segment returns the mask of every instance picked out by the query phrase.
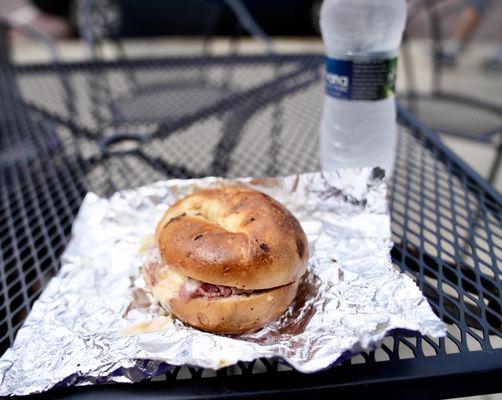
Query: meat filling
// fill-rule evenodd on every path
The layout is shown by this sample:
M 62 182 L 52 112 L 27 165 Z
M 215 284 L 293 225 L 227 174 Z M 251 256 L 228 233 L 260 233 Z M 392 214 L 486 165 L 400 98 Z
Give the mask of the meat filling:
M 144 273 L 148 278 L 152 285 L 157 285 L 159 280 L 170 280 L 168 282 L 172 288 L 177 287 L 178 289 L 173 291 L 173 295 L 177 291 L 177 295 L 182 301 L 187 302 L 191 299 L 199 298 L 214 299 L 229 297 L 233 295 L 248 295 L 253 293 L 253 290 L 239 289 L 239 288 L 213 284 L 196 280 L 188 277 L 184 277 L 168 267 L 164 266 L 158 255 L 154 253 L 144 264 Z M 165 268 L 169 268 L 169 273 L 168 275 Z
M 240 289 L 238 288 L 220 285 L 211 284 L 206 282 L 201 282 L 188 278 L 179 290 L 179 296 L 182 301 L 186 302 L 195 298 L 216 299 L 228 297 L 235 295 L 247 295 L 253 293 L 253 290 Z

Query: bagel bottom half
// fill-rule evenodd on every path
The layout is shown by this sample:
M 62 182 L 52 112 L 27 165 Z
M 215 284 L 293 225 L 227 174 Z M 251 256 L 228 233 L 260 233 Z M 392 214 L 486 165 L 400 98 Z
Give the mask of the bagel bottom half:
M 178 318 L 189 325 L 208 332 L 227 334 L 240 334 L 255 331 L 276 319 L 286 311 L 295 298 L 300 280 L 277 288 L 246 295 L 238 295 L 217 299 L 195 298 L 185 302 L 178 298 L 170 299 L 170 310 Z

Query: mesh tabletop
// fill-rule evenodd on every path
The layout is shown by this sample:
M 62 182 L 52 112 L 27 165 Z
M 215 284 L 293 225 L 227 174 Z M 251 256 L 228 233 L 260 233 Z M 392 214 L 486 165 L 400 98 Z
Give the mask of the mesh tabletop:
M 72 222 L 87 191 L 108 197 L 115 191 L 165 179 L 213 175 L 226 177 L 280 175 L 318 170 L 318 130 L 323 98 L 322 70 L 323 56 L 290 55 L 286 56 L 263 56 L 201 57 L 12 67 L 1 63 L 0 69 L 0 355 L 11 345 L 31 306 L 59 267 L 59 258 L 69 240 Z M 399 139 L 395 172 L 390 184 L 390 205 L 394 246 L 391 254 L 396 268 L 414 278 L 436 312 L 448 325 L 448 337 L 437 340 L 411 333 L 387 337 L 382 347 L 317 374 L 302 375 L 272 359 L 241 364 L 215 372 L 196 368 L 179 367 L 156 382 L 62 390 L 55 397 L 99 398 L 104 394 L 119 397 L 141 395 L 144 399 L 164 394 L 174 398 L 279 395 L 303 397 L 306 392 L 330 398 L 334 393 L 372 393 L 393 397 L 453 396 L 502 391 L 501 265 L 502 255 L 501 196 L 452 153 L 431 132 L 419 125 L 409 113 L 400 109 Z

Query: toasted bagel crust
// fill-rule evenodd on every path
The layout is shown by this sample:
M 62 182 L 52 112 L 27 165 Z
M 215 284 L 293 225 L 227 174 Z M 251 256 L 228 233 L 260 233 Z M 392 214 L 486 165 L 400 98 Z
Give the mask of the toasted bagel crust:
M 308 248 L 306 236 L 298 221 L 286 208 L 266 194 L 243 186 L 229 186 L 221 188 L 203 190 L 180 200 L 171 206 L 157 226 L 156 237 L 164 263 L 174 268 L 181 274 L 204 282 L 246 289 L 267 289 L 287 285 L 298 280 L 305 273 L 308 254 Z

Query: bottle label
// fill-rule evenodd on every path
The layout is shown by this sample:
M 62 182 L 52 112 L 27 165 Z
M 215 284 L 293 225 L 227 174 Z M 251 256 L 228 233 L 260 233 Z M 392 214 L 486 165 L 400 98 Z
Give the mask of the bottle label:
M 335 98 L 349 100 L 366 100 L 368 101 L 384 99 L 393 95 L 395 90 L 396 73 L 397 65 L 397 57 L 382 59 L 365 61 L 353 60 L 342 60 L 326 57 L 326 93 Z

